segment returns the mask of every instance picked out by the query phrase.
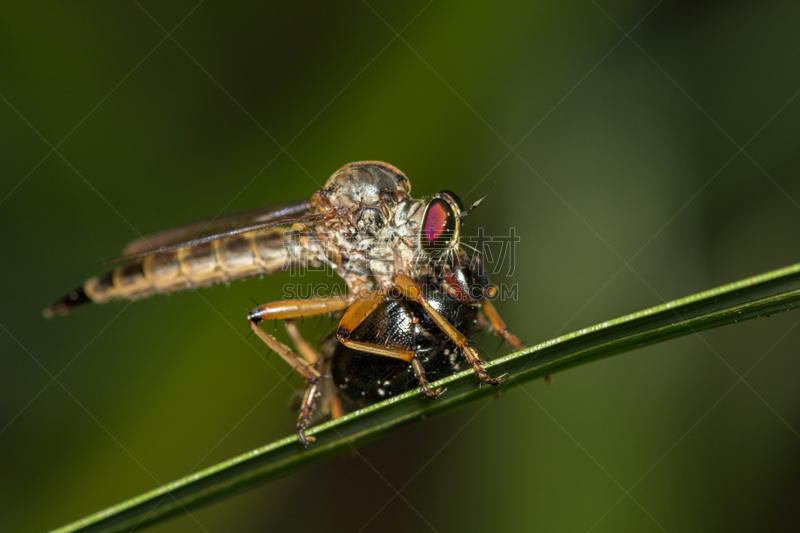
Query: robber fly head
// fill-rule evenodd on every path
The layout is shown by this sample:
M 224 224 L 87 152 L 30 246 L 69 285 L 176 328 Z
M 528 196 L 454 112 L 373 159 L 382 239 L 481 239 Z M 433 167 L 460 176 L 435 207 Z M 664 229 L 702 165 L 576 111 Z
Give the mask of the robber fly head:
M 426 207 L 420 234 L 420 246 L 425 253 L 434 258 L 446 256 L 450 252 L 457 248 L 460 234 L 460 220 L 463 206 L 459 197 L 450 191 L 441 191 L 434 196 Z
M 427 254 L 433 257 L 442 257 L 456 252 L 459 245 L 460 230 L 461 220 L 471 212 L 485 199 L 488 194 L 475 201 L 466 211 L 461 200 L 453 191 L 445 190 L 436 194 L 426 207 L 420 237 L 420 246 Z

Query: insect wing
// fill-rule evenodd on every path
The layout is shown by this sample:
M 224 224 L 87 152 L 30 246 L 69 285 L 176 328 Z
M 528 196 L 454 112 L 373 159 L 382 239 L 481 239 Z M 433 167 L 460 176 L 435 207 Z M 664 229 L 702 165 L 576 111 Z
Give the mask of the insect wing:
M 239 234 L 274 226 L 288 225 L 298 222 L 306 222 L 324 218 L 328 215 L 309 215 L 310 204 L 308 200 L 271 205 L 251 210 L 223 215 L 212 219 L 205 219 L 136 239 L 124 247 L 119 258 L 107 261 L 103 264 L 112 264 L 142 257 L 153 254 L 161 253 L 212 241 Z

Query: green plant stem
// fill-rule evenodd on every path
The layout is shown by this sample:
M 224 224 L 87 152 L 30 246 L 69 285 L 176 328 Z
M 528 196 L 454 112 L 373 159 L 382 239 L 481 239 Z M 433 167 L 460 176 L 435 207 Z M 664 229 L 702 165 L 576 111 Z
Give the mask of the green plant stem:
M 792 266 L 690 296 L 571 333 L 493 361 L 486 366 L 496 375 L 506 371 L 513 377 L 499 388 L 479 387 L 473 380 L 471 371 L 462 372 L 434 383 L 433 387 L 446 387 L 448 392 L 436 401 L 426 400 L 413 391 L 369 407 L 334 421 L 317 426 L 307 433 L 318 439 L 308 450 L 303 449 L 295 435 L 285 438 L 200 471 L 116 505 L 56 530 L 62 533 L 71 532 L 124 531 L 161 521 L 168 517 L 235 493 L 329 455 L 340 452 L 387 433 L 390 429 L 448 410 L 472 400 L 501 392 L 513 386 L 587 362 L 692 333 L 789 310 L 800 306 L 800 264 Z

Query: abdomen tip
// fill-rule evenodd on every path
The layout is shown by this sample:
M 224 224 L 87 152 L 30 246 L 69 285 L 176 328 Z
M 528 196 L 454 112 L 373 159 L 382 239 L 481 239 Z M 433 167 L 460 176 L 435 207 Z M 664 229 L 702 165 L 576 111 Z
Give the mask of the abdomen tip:
M 57 314 L 60 315 L 66 315 L 71 308 L 84 303 L 88 303 L 92 301 L 88 296 L 82 287 L 74 290 L 64 297 L 54 303 L 49 307 L 44 309 L 42 313 L 45 318 L 50 318 Z

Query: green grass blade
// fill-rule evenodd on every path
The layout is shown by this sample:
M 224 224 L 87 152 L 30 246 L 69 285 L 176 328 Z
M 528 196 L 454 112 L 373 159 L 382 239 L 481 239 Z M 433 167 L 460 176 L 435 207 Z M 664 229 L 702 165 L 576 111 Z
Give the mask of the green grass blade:
M 433 383 L 434 387 L 447 387 L 447 393 L 435 401 L 425 400 L 415 390 L 351 414 L 341 419 L 318 426 L 308 431 L 318 439 L 308 450 L 302 449 L 295 436 L 288 437 L 185 477 L 104 510 L 56 530 L 62 532 L 124 531 L 161 521 L 170 516 L 232 494 L 326 456 L 342 451 L 384 434 L 390 429 L 455 407 L 469 401 L 497 393 L 498 388 L 477 386 L 470 370 Z M 691 333 L 788 310 L 800 306 L 800 264 L 792 266 L 727 285 L 583 329 L 493 361 L 487 367 L 496 375 L 507 371 L 513 378 L 501 386 L 500 390 L 586 362 Z

